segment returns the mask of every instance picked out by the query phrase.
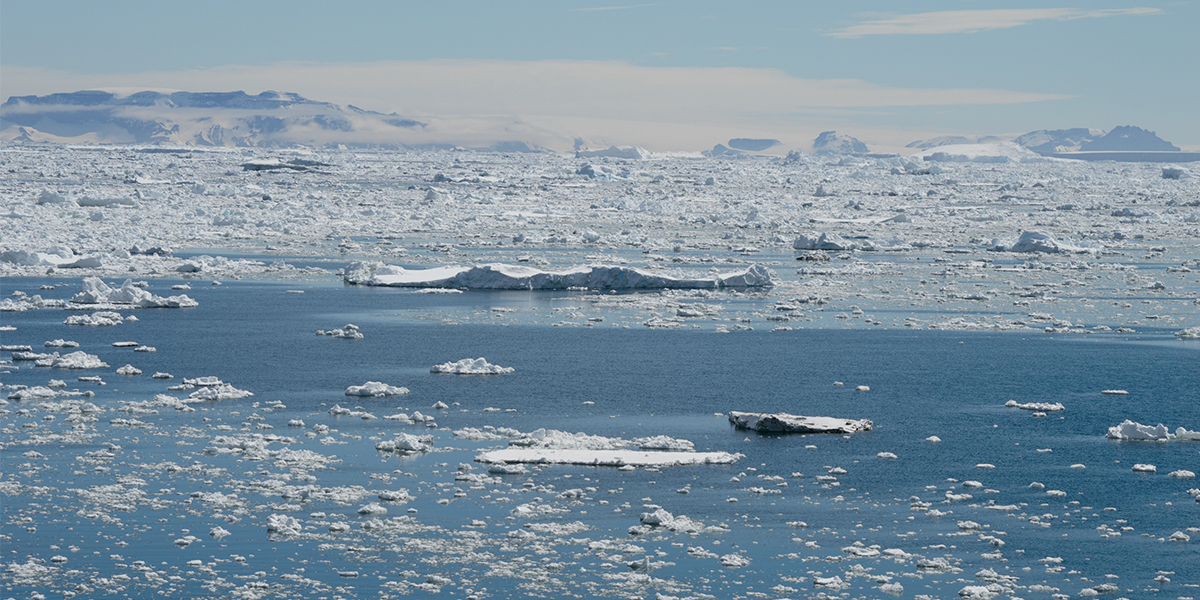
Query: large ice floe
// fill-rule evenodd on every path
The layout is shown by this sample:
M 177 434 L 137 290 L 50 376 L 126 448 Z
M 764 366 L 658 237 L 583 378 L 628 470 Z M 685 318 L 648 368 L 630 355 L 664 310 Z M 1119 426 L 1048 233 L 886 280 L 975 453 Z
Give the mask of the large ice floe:
M 480 357 L 473 359 L 468 358 L 453 362 L 449 362 L 435 365 L 430 369 L 431 373 L 470 375 L 502 374 L 514 372 L 516 368 L 508 367 L 504 367 L 487 362 L 485 358 Z
M 561 464 L 620 467 L 655 467 L 712 464 L 731 464 L 742 458 L 742 454 L 723 452 L 695 452 L 690 441 L 658 437 L 627 440 L 578 433 L 574 434 L 555 430 L 539 429 L 509 440 L 510 448 L 481 452 L 474 460 L 483 463 L 508 464 Z M 679 450 L 651 450 L 647 448 L 670 448 Z
M 1182 441 L 1200 441 L 1200 431 L 1191 431 L 1179 426 L 1173 434 L 1167 427 L 1161 423 L 1154 426 L 1144 425 L 1127 419 L 1120 424 L 1109 428 L 1105 436 L 1110 439 L 1126 441 L 1151 441 L 1162 442 L 1175 440 Z
M 414 270 L 380 263 L 358 261 L 347 266 L 344 272 L 345 283 L 373 286 L 483 289 L 494 290 L 556 290 L 579 289 L 614 290 L 701 289 L 768 287 L 774 286 L 770 270 L 760 265 L 755 265 L 745 269 L 701 278 L 688 278 L 654 273 L 633 267 L 593 265 L 552 272 L 524 266 L 495 263 L 471 267 L 453 266 Z
M 865 419 L 859 420 L 825 417 L 802 416 L 783 413 L 760 413 L 729 411 L 728 416 L 729 422 L 738 429 L 749 429 L 766 433 L 852 433 L 872 430 L 873 422 Z

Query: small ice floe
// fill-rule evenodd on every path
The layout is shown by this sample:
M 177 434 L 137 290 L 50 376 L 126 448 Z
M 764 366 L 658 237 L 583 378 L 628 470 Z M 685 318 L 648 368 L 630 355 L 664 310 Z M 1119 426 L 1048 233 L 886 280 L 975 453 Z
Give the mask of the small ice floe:
M 942 441 L 941 438 L 935 435 L 932 435 L 926 438 L 925 437 L 925 441 L 932 443 L 937 443 Z
M 136 308 L 190 308 L 198 306 L 198 302 L 185 295 L 165 297 L 156 296 L 136 285 L 129 278 L 118 288 L 110 287 L 97 277 L 88 277 L 83 280 L 81 290 L 71 298 L 71 303 L 78 305 L 95 305 Z
M 59 348 L 75 348 L 79 347 L 79 342 L 71 341 L 60 339 L 56 339 L 54 340 L 44 342 L 44 347 Z
M 1130 393 L 1126 390 L 1116 389 L 1106 389 L 1101 391 L 1101 394 L 1110 395 L 1127 395 Z
M 450 406 L 440 400 L 430 407 L 436 410 L 444 410 L 449 408 Z
M 202 387 L 189 394 L 189 398 L 195 401 L 212 401 L 238 399 L 255 395 L 248 391 L 239 389 L 227 383 L 223 383 L 219 385 Z
M 856 386 L 855 391 L 863 392 L 867 392 L 870 391 L 870 387 L 866 385 L 858 385 L 860 386 Z
M 494 463 L 488 466 L 488 474 L 505 475 L 520 475 L 528 473 L 528 469 L 520 464 Z
M 1169 536 L 1167 540 L 1174 542 L 1182 542 L 1184 543 L 1190 541 L 1190 536 L 1180 531 L 1176 531 Z
M 1165 425 L 1150 426 L 1137 423 L 1127 419 L 1117 426 L 1109 427 L 1106 437 L 1110 439 L 1134 441 L 1167 441 L 1171 437 Z
M 387 513 L 387 508 L 380 504 L 372 502 L 357 509 L 357 513 L 361 515 L 378 515 Z
M 345 395 L 349 396 L 364 397 L 382 397 L 404 395 L 409 393 L 409 388 L 393 386 L 376 381 L 369 381 L 360 386 L 349 386 L 345 391 Z
M 375 444 L 376 450 L 387 452 L 399 452 L 403 453 L 426 452 L 432 450 L 433 436 L 417 436 L 405 433 L 397 433 L 393 439 L 380 441 Z
M 316 334 L 320 336 L 329 336 L 341 339 L 363 339 L 364 335 L 359 331 L 359 327 L 353 324 L 348 324 L 339 329 L 325 330 L 317 330 Z
M 97 311 L 89 315 L 85 314 L 81 315 L 73 315 L 64 320 L 63 324 L 67 325 L 82 326 L 115 326 L 123 323 L 124 319 L 119 313 L 110 311 Z
M 1184 479 L 1194 479 L 1196 476 L 1194 472 L 1189 470 L 1177 470 L 1169 473 L 1168 476 L 1173 478 Z
M 826 417 L 814 417 L 794 415 L 785 413 L 757 413 L 730 411 L 727 419 L 738 429 L 749 429 L 761 432 L 805 433 L 852 433 L 871 430 L 874 424 L 867 419 L 856 420 Z
M 105 368 L 110 365 L 100 360 L 98 356 L 86 353 L 82 351 L 77 351 L 61 356 L 57 356 L 57 353 L 49 358 L 42 359 L 35 362 L 35 366 L 67 369 L 84 369 Z
M 174 377 L 172 374 L 164 372 L 155 372 L 152 376 L 153 379 L 171 379 Z
M 1042 412 L 1053 412 L 1066 410 L 1062 403 L 1041 403 L 1037 402 L 1023 403 L 1019 403 L 1014 400 L 1010 400 L 1003 406 L 1024 410 Z
M 134 348 L 134 352 L 152 353 L 157 351 L 156 347 L 147 346 L 141 345 L 143 346 L 138 346 Z
M 883 459 L 896 459 L 897 455 L 893 453 L 889 452 L 879 452 L 876 457 Z
M 502 374 L 515 372 L 515 368 L 498 366 L 489 363 L 482 357 L 474 359 L 463 359 L 456 362 L 448 362 L 431 367 L 431 373 L 466 374 Z
M 139 346 L 138 342 L 132 341 L 120 341 L 114 342 L 111 345 L 118 348 L 135 347 Z
M 1157 469 L 1156 465 L 1139 463 L 1132 466 L 1132 471 L 1136 472 L 1151 473 L 1156 473 Z
M 1183 339 L 1200 339 L 1200 326 L 1195 326 L 1178 331 L 1174 333 L 1174 336 Z
M 299 535 L 303 529 L 301 522 L 296 518 L 281 514 L 272 514 L 267 517 L 267 532 L 281 535 Z
M 131 376 L 141 375 L 143 371 L 135 367 L 130 364 L 126 364 L 126 365 L 117 369 L 116 372 L 118 375 Z

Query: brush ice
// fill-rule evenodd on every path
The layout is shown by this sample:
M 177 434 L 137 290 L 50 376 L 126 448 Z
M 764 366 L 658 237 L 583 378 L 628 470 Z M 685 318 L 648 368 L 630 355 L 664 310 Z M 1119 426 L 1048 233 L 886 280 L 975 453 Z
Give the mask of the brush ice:
M 360 386 L 349 386 L 345 391 L 345 395 L 349 396 L 372 397 L 379 397 L 403 395 L 409 393 L 408 388 L 393 386 L 376 381 L 369 381 Z
M 508 367 L 503 367 L 489 363 L 482 357 L 474 359 L 463 359 L 456 362 L 448 362 L 431 367 L 431 373 L 441 373 L 467 375 L 474 374 L 502 374 L 514 372 L 516 368 Z
M 858 420 L 824 417 L 814 417 L 795 415 L 784 413 L 757 413 L 729 411 L 728 420 L 738 429 L 750 429 L 762 432 L 806 433 L 852 433 L 872 430 L 873 423 L 867 419 Z
M 503 290 L 630 289 L 708 289 L 762 287 L 773 287 L 772 274 L 766 267 L 755 265 L 746 269 L 702 278 L 683 278 L 649 272 L 642 269 L 620 266 L 584 266 L 564 271 L 550 272 L 524 266 L 495 263 L 471 267 L 454 266 L 417 270 L 411 270 L 376 262 L 355 262 L 345 268 L 344 280 L 350 284 L 374 286 L 452 288 Z

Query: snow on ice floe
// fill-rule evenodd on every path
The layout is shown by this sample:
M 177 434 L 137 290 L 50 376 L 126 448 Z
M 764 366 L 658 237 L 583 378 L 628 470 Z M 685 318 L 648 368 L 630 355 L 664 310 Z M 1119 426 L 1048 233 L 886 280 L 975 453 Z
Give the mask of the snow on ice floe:
M 409 389 L 404 387 L 393 386 L 377 381 L 369 381 L 360 386 L 349 386 L 345 391 L 345 395 L 349 396 L 368 397 L 380 397 L 404 395 L 409 393 Z
M 515 372 L 515 368 L 496 365 L 489 363 L 482 357 L 474 359 L 462 359 L 455 362 L 451 362 L 435 365 L 430 369 L 431 373 L 438 373 L 468 375 L 479 374 L 502 374 Z
M 1200 339 L 1200 325 L 1195 327 L 1192 327 L 1181 330 L 1174 333 L 1175 336 L 1182 339 Z
M 87 277 L 82 282 L 82 289 L 71 298 L 71 303 L 81 305 L 101 305 L 112 308 L 123 307 L 150 308 L 188 308 L 198 306 L 198 302 L 185 295 L 162 297 L 154 295 L 149 292 L 134 285 L 131 279 L 127 279 L 119 288 L 110 287 L 97 277 Z
M 505 290 L 542 290 L 597 289 L 603 290 L 708 289 L 758 287 L 770 287 L 774 285 L 771 271 L 759 264 L 742 270 L 700 278 L 686 278 L 654 273 L 633 267 L 597 265 L 578 267 L 564 271 L 550 272 L 524 266 L 495 263 L 471 267 L 451 266 L 417 270 L 406 269 L 377 262 L 355 262 L 345 268 L 344 280 L 350 284 L 376 286 L 450 288 Z
M 824 417 L 801 416 L 784 413 L 757 413 L 730 411 L 727 418 L 737 429 L 750 429 L 761 432 L 798 433 L 852 433 L 871 430 L 874 424 L 867 419 L 858 420 Z

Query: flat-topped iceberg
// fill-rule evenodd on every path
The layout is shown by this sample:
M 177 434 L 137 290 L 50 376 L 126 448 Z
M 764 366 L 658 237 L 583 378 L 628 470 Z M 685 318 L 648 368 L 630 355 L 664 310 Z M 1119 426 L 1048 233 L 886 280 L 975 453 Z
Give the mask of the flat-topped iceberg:
M 871 430 L 874 424 L 867 419 L 857 420 L 828 417 L 801 416 L 784 413 L 757 413 L 730 411 L 727 418 L 737 429 L 750 429 L 761 432 L 796 433 L 852 433 Z
M 182 295 L 166 297 L 157 296 L 134 285 L 131 279 L 127 279 L 120 287 L 116 288 L 107 285 L 99 277 L 88 277 L 83 280 L 81 290 L 71 298 L 71 303 L 78 304 L 149 308 L 187 308 L 199 306 L 197 302 L 186 295 Z
M 473 266 L 450 266 L 416 270 L 374 262 L 358 262 L 350 263 L 344 270 L 344 279 L 347 284 L 374 286 L 481 289 L 498 290 L 563 290 L 571 288 L 633 290 L 666 289 L 708 289 L 762 287 L 773 287 L 772 272 L 759 264 L 741 270 L 698 278 L 686 278 L 654 273 L 633 267 L 598 265 L 583 266 L 561 271 L 544 271 L 532 267 L 495 263 Z

